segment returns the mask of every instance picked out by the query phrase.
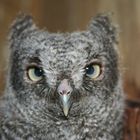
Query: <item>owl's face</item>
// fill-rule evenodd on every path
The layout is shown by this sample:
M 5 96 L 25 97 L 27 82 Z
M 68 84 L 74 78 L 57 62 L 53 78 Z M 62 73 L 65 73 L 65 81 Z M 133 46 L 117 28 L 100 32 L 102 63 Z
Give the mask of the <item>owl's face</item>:
M 115 30 L 106 16 L 100 16 L 93 20 L 93 21 L 88 29 L 82 32 L 78 32 L 63 34 L 58 34 L 50 33 L 43 31 L 37 29 L 31 19 L 23 16 L 23 17 L 18 19 L 16 23 L 14 23 L 12 31 L 11 40 L 11 64 L 12 64 L 10 72 L 11 74 L 10 80 L 12 89 L 15 97 L 22 111 L 27 115 L 24 116 L 32 116 L 32 119 L 37 118 L 39 120 L 40 116 L 45 116 L 44 118 L 49 115 L 54 117 L 63 119 L 66 118 L 72 118 L 84 115 L 85 116 L 89 116 L 90 114 L 95 115 L 99 113 L 94 114 L 94 112 L 98 112 L 100 107 L 104 105 L 106 107 L 113 102 L 115 94 L 114 94 L 116 86 L 118 79 L 117 56 L 114 46 L 116 40 L 115 35 Z

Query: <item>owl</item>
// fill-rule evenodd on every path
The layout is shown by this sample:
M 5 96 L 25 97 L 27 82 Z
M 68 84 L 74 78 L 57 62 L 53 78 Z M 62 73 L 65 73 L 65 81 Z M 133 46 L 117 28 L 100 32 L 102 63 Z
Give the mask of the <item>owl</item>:
M 78 31 L 70 33 L 52 33 L 39 29 L 35 24 L 31 16 L 24 14 L 20 14 L 13 23 L 9 35 L 9 44 L 10 50 L 9 65 L 6 84 L 5 93 L 1 100 L 0 115 L 0 139 L 3 140 L 121 140 L 122 138 L 124 100 L 122 84 L 121 72 L 119 68 L 118 53 L 117 47 L 118 41 L 117 28 L 112 23 L 109 16 L 105 14 L 100 14 L 93 18 L 86 29 L 83 31 Z

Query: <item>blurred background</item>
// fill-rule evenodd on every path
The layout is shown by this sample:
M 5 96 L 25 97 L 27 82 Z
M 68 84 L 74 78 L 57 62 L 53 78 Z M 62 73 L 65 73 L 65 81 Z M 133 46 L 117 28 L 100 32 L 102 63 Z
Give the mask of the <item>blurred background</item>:
M 140 101 L 140 1 L 138 0 L 0 0 L 0 93 L 2 94 L 4 89 L 6 72 L 7 65 L 8 51 L 7 38 L 9 27 L 11 23 L 18 13 L 21 11 L 32 14 L 37 24 L 41 29 L 45 27 L 48 31 L 53 32 L 61 31 L 62 32 L 69 32 L 77 30 L 81 30 L 85 29 L 90 19 L 98 13 L 107 12 L 114 12 L 113 18 L 113 22 L 119 25 L 120 29 L 120 39 L 119 48 L 121 53 L 121 57 L 123 66 L 124 80 L 124 88 L 127 94 L 126 93 L 127 98 L 133 100 Z

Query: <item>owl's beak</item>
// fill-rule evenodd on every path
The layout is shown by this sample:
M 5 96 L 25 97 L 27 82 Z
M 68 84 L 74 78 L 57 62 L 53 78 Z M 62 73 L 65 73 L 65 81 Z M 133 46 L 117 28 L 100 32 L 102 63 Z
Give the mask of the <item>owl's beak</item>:
M 67 118 L 69 111 L 71 103 L 70 99 L 72 91 L 72 89 L 68 81 L 68 79 L 63 79 L 60 83 L 57 90 L 58 94 L 59 94 L 60 100 L 64 114 Z
M 61 94 L 60 99 L 62 103 L 62 106 L 64 114 L 67 118 L 70 106 L 70 96 L 66 94 L 63 95 L 62 96 Z

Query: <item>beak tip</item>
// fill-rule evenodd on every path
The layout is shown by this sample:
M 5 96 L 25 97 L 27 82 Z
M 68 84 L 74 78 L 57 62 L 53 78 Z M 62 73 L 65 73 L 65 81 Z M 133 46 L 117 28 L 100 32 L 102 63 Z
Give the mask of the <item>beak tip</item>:
M 64 108 L 63 111 L 66 118 L 68 116 L 68 112 L 69 112 L 68 108 Z
M 60 96 L 60 100 L 61 98 L 63 112 L 66 118 L 68 116 L 70 105 L 70 96 L 63 94 L 65 95 Z

